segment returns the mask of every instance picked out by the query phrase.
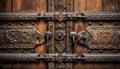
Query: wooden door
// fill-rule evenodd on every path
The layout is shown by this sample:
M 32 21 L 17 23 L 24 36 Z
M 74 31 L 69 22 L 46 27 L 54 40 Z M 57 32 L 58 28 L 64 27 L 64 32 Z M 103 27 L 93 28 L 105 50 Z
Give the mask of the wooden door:
M 118 0 L 0 0 L 0 69 L 120 69 L 120 58 L 120 26 L 119 21 L 120 23 L 120 1 Z

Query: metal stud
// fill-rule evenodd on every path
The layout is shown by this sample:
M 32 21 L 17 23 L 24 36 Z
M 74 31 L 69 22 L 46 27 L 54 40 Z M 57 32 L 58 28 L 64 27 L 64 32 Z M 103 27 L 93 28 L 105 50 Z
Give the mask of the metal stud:
M 32 54 L 34 51 L 32 48 L 31 50 Z
M 115 21 L 114 25 L 118 25 L 120 23 L 116 22 Z
M 8 23 L 9 27 L 11 24 L 12 23 Z
M 100 22 L 99 25 L 103 25 L 103 22 Z
M 9 48 L 8 52 L 11 53 L 12 52 Z
M 103 53 L 103 50 L 99 50 L 99 53 Z
M 23 22 L 20 22 L 20 25 L 23 25 Z
M 22 53 L 25 51 L 22 49 L 19 51 Z
M 117 53 L 117 50 L 112 51 L 115 53 Z
M 88 25 L 91 25 L 92 23 L 93 22 L 88 22 Z
M 33 27 L 35 24 L 35 22 L 32 22 Z
M 91 50 L 86 51 L 89 53 L 91 53 Z

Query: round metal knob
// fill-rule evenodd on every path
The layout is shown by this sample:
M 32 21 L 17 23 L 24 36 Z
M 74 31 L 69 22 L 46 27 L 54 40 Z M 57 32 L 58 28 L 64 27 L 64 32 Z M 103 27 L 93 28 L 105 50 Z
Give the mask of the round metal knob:
M 55 39 L 59 41 L 64 39 L 65 35 L 65 33 L 61 30 L 57 30 L 59 31 L 56 31 L 55 35 Z

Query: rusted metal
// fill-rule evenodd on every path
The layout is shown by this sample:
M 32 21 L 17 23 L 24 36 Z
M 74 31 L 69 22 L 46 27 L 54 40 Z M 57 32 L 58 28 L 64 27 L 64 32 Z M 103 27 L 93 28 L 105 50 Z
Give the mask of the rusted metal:
M 119 41 L 120 43 L 119 39 L 120 41 L 120 36 L 119 29 L 120 31 L 120 26 L 90 26 L 86 28 L 86 31 L 83 31 L 78 34 L 78 39 L 79 43 L 86 45 L 89 49 L 120 49 L 120 45 L 119 47 L 120 44 Z M 80 39 L 82 40 L 79 40 Z
M 0 61 L 3 61 L 1 62 L 5 61 L 9 62 L 10 61 L 16 62 L 21 61 L 19 62 L 27 61 L 25 62 L 37 61 L 37 57 L 39 57 L 39 54 L 35 53 L 0 53 Z
M 82 56 L 83 56 L 85 60 L 83 61 L 88 62 L 93 62 L 91 61 L 96 62 L 120 62 L 120 58 L 119 60 L 120 56 L 120 53 L 113 53 L 115 54 L 111 53 L 83 53 Z
M 48 40 L 50 41 L 45 44 L 47 44 L 46 47 L 47 45 L 46 51 L 47 49 L 47 53 L 54 53 L 55 52 L 54 45 L 54 21 L 50 21 L 46 20 L 48 21 L 47 28 L 48 26 L 48 32 L 49 30 L 52 34 L 52 36 L 50 40 Z M 54 7 L 55 7 L 54 3 L 56 3 L 52 0 L 48 0 L 48 12 L 54 12 Z M 50 62 L 49 64 L 48 62 L 48 69 L 54 69 L 55 67 L 53 66 L 55 66 L 54 62 Z M 54 16 L 55 15 L 51 16 L 54 17 Z M 48 19 L 50 19 L 49 17 Z
M 5 61 L 3 62 L 7 61 L 7 62 L 11 61 L 16 62 L 21 61 L 19 62 L 23 61 L 21 62 L 25 61 L 27 62 L 34 61 L 38 62 L 41 61 L 48 62 L 53 63 L 51 62 L 57 63 L 61 65 L 62 63 L 66 63 L 79 62 L 120 62 L 120 53 L 83 53 L 79 54 L 71 53 L 60 53 L 62 54 L 58 53 L 53 53 L 45 54 L 31 53 L 0 53 L 0 61 Z M 57 66 L 59 66 L 58 64 Z
M 39 44 L 45 43 L 44 42 L 45 40 L 42 34 L 39 32 L 37 30 L 34 26 L 0 26 L 0 34 L 1 32 L 0 37 L 0 49 L 33 49 Z
M 38 16 L 40 16 L 40 13 L 0 13 L 0 20 L 38 20 Z
M 85 20 L 120 20 L 120 13 L 118 12 L 82 12 L 81 15 L 81 17 L 84 16 L 83 19 L 83 20 L 87 21 Z
M 92 21 L 96 20 L 97 21 L 104 20 L 102 21 L 106 20 L 104 21 L 108 20 L 112 21 L 110 20 L 115 20 L 119 21 L 120 19 L 120 13 L 118 12 L 86 12 L 78 13 L 70 11 L 65 12 L 61 10 L 64 10 L 62 7 L 59 11 L 55 12 L 48 12 L 44 13 L 44 16 L 41 16 L 40 13 L 28 13 L 30 12 L 26 13 L 0 13 L 0 20 L 7 21 L 8 20 L 12 20 L 10 21 L 15 20 L 19 20 L 17 21 L 21 20 L 25 21 L 24 20 L 26 21 L 27 20 L 41 20 L 41 19 L 49 21 L 79 21 L 77 20 L 87 21 L 91 20 Z M 73 8 L 67 8 L 69 10 Z M 57 9 L 59 9 L 58 7 Z

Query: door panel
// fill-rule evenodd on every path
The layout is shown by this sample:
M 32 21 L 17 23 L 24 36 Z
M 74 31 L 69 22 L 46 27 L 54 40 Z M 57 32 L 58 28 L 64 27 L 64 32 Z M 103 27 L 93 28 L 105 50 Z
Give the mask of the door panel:
M 118 0 L 33 0 L 0 0 L 0 32 L 2 36 L 0 36 L 0 69 L 54 69 L 109 69 L 119 69 L 120 67 L 120 63 L 119 57 L 120 59 L 119 38 L 119 23 L 120 19 L 119 6 L 120 1 Z
M 39 12 L 37 13 L 42 12 L 40 13 L 45 12 L 45 7 L 46 9 L 45 4 L 46 6 L 46 1 L 42 0 L 43 1 L 39 0 L 34 0 L 36 1 L 30 0 L 16 0 L 18 1 L 14 0 L 13 1 L 13 12 L 27 12 L 25 13 L 30 12 Z M 21 69 L 21 68 L 25 69 L 23 68 L 30 69 L 45 69 L 45 64 L 41 61 L 39 62 L 35 63 L 37 62 L 23 63 L 25 64 L 22 63 L 18 64 L 20 63 L 15 64 L 17 63 L 14 64 L 13 68 L 17 69 L 20 68 Z M 42 21 L 37 22 L 33 21 L 28 21 L 30 22 L 22 22 L 23 24 L 23 26 L 34 26 L 38 32 L 42 33 L 43 34 L 46 30 L 46 26 L 44 22 Z M 44 45 L 43 44 L 41 45 L 42 44 L 38 45 L 34 48 L 34 51 L 37 53 L 41 53 L 42 54 L 43 53 L 45 49 L 44 50 Z M 18 27 L 19 25 L 21 24 L 17 22 Z M 28 65 L 23 65 L 26 64 Z

